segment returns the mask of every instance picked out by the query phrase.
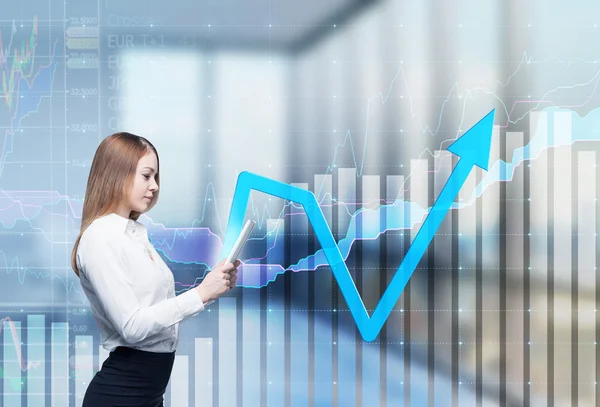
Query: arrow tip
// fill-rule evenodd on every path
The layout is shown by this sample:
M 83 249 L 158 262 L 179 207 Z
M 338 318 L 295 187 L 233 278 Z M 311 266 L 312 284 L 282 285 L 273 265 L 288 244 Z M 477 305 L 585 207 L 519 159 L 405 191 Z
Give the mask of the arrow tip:
M 447 150 L 465 160 L 487 171 L 489 162 L 490 149 L 493 130 L 494 117 L 495 109 L 492 109 L 489 113 L 473 126 L 465 133 L 453 143 L 449 146 Z

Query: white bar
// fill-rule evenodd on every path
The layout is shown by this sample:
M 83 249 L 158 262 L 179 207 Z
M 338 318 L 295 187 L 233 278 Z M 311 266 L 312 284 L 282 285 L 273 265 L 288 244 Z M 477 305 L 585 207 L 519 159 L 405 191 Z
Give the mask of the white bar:
M 484 180 L 488 180 L 488 183 L 480 193 L 482 194 L 482 231 L 498 230 L 499 210 L 499 184 L 497 180 L 489 184 L 489 180 L 496 180 L 500 177 L 500 130 L 498 126 L 494 126 L 490 151 L 489 169 L 484 175 Z M 494 249 L 499 253 L 499 243 L 490 241 L 492 245 L 488 249 Z M 483 257 L 485 263 L 485 254 Z
M 347 232 L 349 237 L 353 238 L 356 234 L 355 227 L 349 228 L 350 221 L 351 217 L 347 214 L 354 214 L 356 206 L 356 168 L 338 168 L 338 192 L 336 198 L 339 204 L 338 211 L 338 230 L 341 238 L 345 237 Z
M 171 392 L 171 407 L 189 407 L 189 355 L 176 355 L 175 358 L 170 380 Z
M 338 226 L 339 238 L 355 239 L 357 233 L 355 221 L 349 226 L 351 218 L 348 214 L 356 214 L 356 168 L 339 168 L 338 173 L 337 197 Z M 340 341 L 334 348 L 333 352 L 338 352 L 338 382 L 334 387 L 334 394 L 337 393 L 338 401 L 343 399 L 345 403 L 355 404 L 356 373 L 356 347 L 355 343 Z M 345 311 L 337 313 L 339 327 L 347 327 L 348 334 L 353 336 L 356 331 L 355 322 L 350 313 Z M 356 276 L 356 268 L 352 266 L 356 257 L 355 252 L 350 249 L 350 253 L 347 258 L 346 264 L 350 264 L 349 270 L 354 280 Z M 346 310 L 347 305 L 346 299 L 339 297 L 338 302 L 339 309 Z M 342 252 L 342 257 L 347 253 Z
M 27 393 L 26 395 L 28 407 L 35 407 L 45 405 L 46 386 L 46 345 L 45 336 L 46 330 L 45 319 L 45 315 L 27 315 L 27 361 L 36 367 L 31 366 L 27 371 Z
M 219 313 L 218 318 L 219 322 L 219 344 L 218 348 L 219 360 L 219 381 L 218 385 L 219 397 L 219 405 L 230 406 L 236 405 L 237 401 L 237 347 L 236 298 L 228 297 L 224 297 L 219 300 Z
M 332 343 L 333 298 L 332 294 L 333 276 L 331 270 L 324 270 L 319 278 L 315 277 L 319 284 L 314 284 L 314 290 L 307 295 L 313 296 L 315 309 L 325 310 L 319 318 L 322 324 L 320 328 L 315 324 L 314 329 L 314 344 Z M 319 399 L 323 405 L 332 405 L 333 367 L 332 363 L 334 350 L 332 346 L 314 345 L 314 369 L 315 373 L 314 394 L 319 395 Z M 328 175 L 315 175 L 314 185 L 316 194 L 322 184 L 320 195 L 326 198 L 319 200 L 323 214 L 330 229 L 332 228 L 333 212 L 331 196 L 332 196 L 332 177 Z M 313 236 L 315 249 L 319 247 L 318 237 Z M 308 221 L 304 224 L 308 231 Z M 309 266 L 314 266 L 314 262 L 309 262 Z M 304 397 L 299 399 L 303 401 Z
M 476 359 L 474 355 L 476 347 L 468 345 L 469 340 L 474 337 L 476 314 L 474 305 L 475 301 L 476 251 L 477 215 L 475 203 L 469 204 L 471 198 L 476 186 L 478 168 L 473 168 L 459 191 L 458 198 L 459 205 L 458 216 L 459 247 L 458 252 L 458 304 L 459 310 L 458 317 L 459 365 L 459 382 L 469 382 L 476 374 Z M 458 404 L 462 406 L 476 406 L 475 395 L 470 386 L 462 386 L 458 386 Z
M 93 377 L 93 336 L 89 335 L 76 335 L 75 340 L 75 403 L 78 407 L 82 405 L 85 393 Z
M 524 261 L 524 165 L 528 165 L 531 161 L 525 161 L 513 169 L 512 181 L 507 182 L 506 187 L 506 266 L 507 284 L 510 288 L 506 290 L 506 327 L 507 337 L 506 352 L 510 357 L 509 371 L 506 376 L 511 378 L 507 384 L 507 390 L 519 397 L 523 394 L 524 351 L 522 342 L 514 339 L 524 337 L 523 299 Z M 506 132 L 506 148 L 505 155 L 507 162 L 512 162 L 513 151 L 524 146 L 523 132 Z
M 554 382 L 554 393 L 555 401 L 558 405 L 569 402 L 571 398 L 571 322 L 572 318 L 571 293 L 572 270 L 571 263 L 572 256 L 571 249 L 571 220 L 572 216 L 571 205 L 571 175 L 572 171 L 571 148 L 565 146 L 554 149 L 554 289 Z M 567 136 L 563 126 L 565 122 L 564 118 L 569 116 L 555 114 L 555 125 L 554 130 L 555 142 L 565 141 Z
M 392 236 L 402 236 L 406 233 L 409 233 L 408 227 L 409 223 L 408 218 L 409 214 L 405 210 L 405 198 L 404 194 L 405 182 L 404 176 L 398 175 L 386 175 L 386 200 L 389 207 L 387 213 L 386 226 L 386 230 L 397 229 L 392 232 Z M 390 246 L 386 250 L 404 250 L 403 246 L 398 247 L 395 241 L 398 240 L 402 242 L 402 239 L 388 239 Z M 396 272 L 388 273 L 390 280 Z M 399 267 L 399 263 L 396 267 Z
M 195 338 L 194 374 L 195 386 L 194 385 L 195 399 L 195 407 L 206 407 L 213 406 L 213 357 L 214 353 L 213 349 L 212 338 Z
M 363 216 L 361 236 L 376 236 L 381 229 L 381 217 L 379 208 L 380 202 L 380 175 L 362 175 L 362 195 L 361 200 L 363 208 Z M 380 274 L 387 271 L 373 268 L 373 264 L 378 264 L 381 248 L 380 239 L 363 241 L 363 248 L 365 253 L 363 257 L 362 297 L 370 300 L 369 304 L 377 304 L 382 294 L 380 290 Z M 363 406 L 378 406 L 380 402 L 380 359 L 367 361 L 363 358 L 362 381 Z M 379 356 L 381 349 L 379 341 L 363 342 L 363 356 L 373 352 Z M 368 310 L 370 315 L 374 310 Z
M 332 195 L 333 191 L 332 184 L 332 174 L 314 174 L 314 186 L 315 190 L 314 193 L 320 206 L 324 216 L 331 231 L 332 225 Z
M 21 322 L 5 320 L 3 326 L 3 348 L 2 365 L 1 363 L 4 389 L 2 407 L 19 407 L 22 405 L 21 400 L 23 387 L 22 383 L 21 356 L 18 352 L 18 345 L 20 345 L 22 336 L 21 331 Z
M 404 369 L 395 369 L 398 357 L 403 365 L 403 342 L 404 323 L 403 312 L 397 312 L 403 308 L 404 296 L 401 296 L 387 320 L 387 336 L 388 340 L 386 356 L 386 391 L 388 406 L 395 397 L 403 401 L 404 387 Z M 386 226 L 389 236 L 387 240 L 386 255 L 391 259 L 393 253 L 404 251 L 404 233 L 410 233 L 407 229 L 389 231 L 408 222 L 404 219 L 409 215 L 404 210 L 404 176 L 396 175 L 386 175 L 386 199 L 389 205 L 395 204 L 395 208 L 390 208 L 387 213 Z M 386 272 L 388 285 L 395 274 L 395 270 Z M 389 264 L 397 269 L 400 264 Z
M 448 398 L 448 393 L 445 384 L 452 375 L 452 320 L 453 316 L 452 307 L 452 271 L 451 267 L 453 255 L 452 246 L 452 223 L 453 210 L 450 210 L 444 218 L 434 238 L 434 248 L 436 264 L 441 266 L 431 271 L 435 286 L 434 301 L 435 311 L 434 315 L 435 333 L 434 338 L 428 339 L 435 342 L 434 400 L 443 400 Z M 445 150 L 434 152 L 434 197 L 437 198 L 449 178 L 453 168 L 453 154 Z
M 410 233 L 410 223 L 408 217 L 409 215 L 406 209 L 409 203 L 405 203 L 404 190 L 405 187 L 404 176 L 394 175 L 388 175 L 386 178 L 386 199 L 388 207 L 386 215 L 386 229 L 393 230 L 392 235 L 398 236 Z M 395 249 L 397 250 L 404 250 L 403 246 Z
M 411 169 L 409 181 L 410 189 L 410 200 L 411 204 L 410 215 L 410 235 L 412 243 L 426 218 L 429 208 L 429 185 L 428 163 L 427 159 L 411 159 Z M 410 318 L 410 324 L 412 327 L 422 325 L 427 326 L 428 314 L 413 304 L 428 304 L 427 290 L 423 290 L 424 298 L 417 298 L 413 295 L 409 304 L 405 303 L 406 308 L 410 307 L 407 317 Z M 419 369 L 416 364 L 410 363 L 410 394 L 412 400 L 418 399 L 416 395 L 420 392 L 420 386 Z M 425 254 L 415 270 L 413 275 L 426 272 L 423 268 L 427 268 L 428 265 L 427 254 Z M 410 348 L 411 358 L 418 358 L 421 351 L 417 345 Z M 405 289 L 406 292 L 412 292 L 410 282 Z M 428 395 L 422 395 L 421 400 L 428 400 Z M 410 336 L 411 341 L 416 342 L 415 335 Z
M 308 375 L 309 346 L 308 335 L 309 323 L 307 314 L 304 310 L 308 307 L 309 294 L 308 289 L 308 272 L 294 274 L 294 300 L 297 306 L 290 310 L 290 376 L 291 384 L 298 395 L 291 398 L 291 407 L 305 407 L 308 403 Z M 307 257 L 308 253 L 308 219 L 303 209 L 292 209 L 290 222 L 288 223 L 291 233 L 289 237 L 294 243 L 291 249 L 291 258 Z M 308 183 L 294 183 L 293 186 L 308 190 Z M 307 394 L 302 398 L 300 394 Z
M 381 204 L 380 199 L 380 175 L 363 175 L 362 178 L 362 205 L 367 209 L 377 209 L 380 204 Z M 365 225 L 362 226 L 365 228 Z
M 362 187 L 363 187 L 361 199 L 364 211 L 361 213 L 362 223 L 361 231 L 360 235 L 364 238 L 371 236 L 377 236 L 381 230 L 380 219 L 380 211 L 379 206 L 381 205 L 380 188 L 380 175 L 362 175 Z M 374 272 L 373 277 L 378 280 L 379 278 L 379 274 Z M 379 285 L 378 281 L 374 286 L 379 292 Z M 368 243 L 370 248 L 373 248 L 375 245 Z M 365 282 L 363 280 L 363 288 Z
M 554 146 L 570 146 L 572 142 L 572 113 L 568 111 L 561 111 L 559 112 L 554 112 Z
M 242 328 L 243 332 L 242 355 L 242 364 L 243 368 L 242 377 L 243 384 L 242 386 L 244 405 L 260 405 L 261 401 L 261 375 L 256 373 L 260 366 L 261 355 L 260 312 L 254 311 L 260 308 L 260 289 L 244 289 L 243 294 Z M 256 281 L 256 286 L 260 286 L 260 277 Z M 212 404 L 205 404 L 212 407 Z
M 499 370 L 497 360 L 499 360 L 499 287 L 499 278 L 498 274 L 499 262 L 499 188 L 500 168 L 499 164 L 500 154 L 500 131 L 498 126 L 494 126 L 491 145 L 489 169 L 484 178 L 495 180 L 484 189 L 481 196 L 482 204 L 482 285 L 486 290 L 482 295 L 482 311 L 483 315 L 482 330 L 482 378 L 491 400 L 499 400 Z
M 548 150 L 543 150 L 535 160 L 530 161 L 530 234 L 530 290 L 531 296 L 530 333 L 531 344 L 530 349 L 530 375 L 532 384 L 530 388 L 532 405 L 541 405 L 547 403 L 547 321 L 548 314 L 547 301 L 547 275 L 548 263 L 547 259 L 548 205 L 549 200 L 548 191 Z M 546 144 L 548 139 L 548 120 L 546 112 L 530 112 L 530 140 L 538 137 L 540 143 Z
M 69 401 L 69 352 L 68 333 L 69 327 L 68 322 L 53 322 L 51 325 L 51 339 L 52 343 L 51 350 L 51 390 L 51 407 L 63 407 L 68 405 Z
M 267 407 L 284 405 L 284 393 L 280 390 L 284 387 L 285 379 L 285 328 L 284 313 L 282 301 L 276 300 L 270 294 L 266 305 L 268 309 L 266 320 L 267 346 Z M 283 264 L 284 251 L 283 250 L 283 237 L 285 234 L 285 224 L 283 220 L 273 219 L 267 219 L 267 230 L 271 233 L 267 237 L 269 251 L 267 255 L 267 264 Z M 276 233 L 279 235 L 275 243 Z M 270 286 L 266 289 L 271 290 Z
M 584 151 L 578 153 L 578 245 L 578 356 L 578 375 L 579 381 L 578 398 L 580 405 L 596 406 L 595 378 L 597 357 L 595 341 L 596 311 L 595 313 L 596 283 L 596 226 L 597 222 L 596 213 L 596 161 L 595 152 Z
M 412 204 L 410 213 L 411 231 L 411 243 L 419 230 L 422 223 L 426 217 L 429 208 L 428 195 L 428 161 L 425 159 L 411 159 L 411 169 L 410 178 L 408 179 L 410 186 L 410 200 Z M 416 204 L 421 210 L 415 212 L 413 209 Z

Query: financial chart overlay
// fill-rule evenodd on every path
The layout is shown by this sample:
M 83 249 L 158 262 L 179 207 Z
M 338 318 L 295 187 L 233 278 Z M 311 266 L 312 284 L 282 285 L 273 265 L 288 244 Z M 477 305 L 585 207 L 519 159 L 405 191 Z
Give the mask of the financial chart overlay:
M 85 188 L 94 152 L 102 139 L 116 131 L 129 131 L 153 141 L 160 155 L 161 193 L 157 207 L 140 217 L 154 246 L 174 273 L 177 294 L 195 287 L 233 245 L 246 218 L 258 222 L 240 257 L 238 287 L 183 323 L 164 406 L 595 406 L 598 402 L 598 317 L 598 211 L 600 132 L 600 69 L 591 42 L 599 27 L 590 14 L 567 5 L 548 11 L 541 2 L 526 10 L 513 2 L 468 3 L 474 14 L 452 14 L 454 1 L 441 6 L 386 0 L 308 7 L 257 3 L 255 11 L 178 1 L 170 8 L 112 1 L 66 1 L 4 6 L 0 18 L 0 132 L 0 407 L 80 406 L 88 384 L 108 356 L 86 298 L 70 265 L 71 251 L 80 226 Z M 563 26 L 560 38 L 549 25 Z

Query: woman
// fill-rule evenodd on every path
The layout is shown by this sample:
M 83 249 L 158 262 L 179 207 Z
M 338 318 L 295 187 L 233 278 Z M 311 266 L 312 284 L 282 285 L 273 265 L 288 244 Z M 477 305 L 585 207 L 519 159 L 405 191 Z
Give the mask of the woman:
M 159 193 L 159 163 L 157 151 L 149 141 L 142 137 L 127 133 L 116 133 L 103 140 L 97 150 L 92 163 L 85 195 L 80 232 L 72 252 L 72 268 L 79 277 L 84 292 L 89 301 L 102 335 L 104 348 L 111 353 L 89 385 L 83 400 L 83 407 L 136 406 L 162 406 L 165 390 L 171 373 L 178 341 L 178 328 L 179 322 L 204 310 L 204 304 L 217 298 L 236 286 L 238 261 L 234 264 L 222 262 L 207 274 L 200 285 L 175 297 L 173 275 L 149 241 L 146 228 L 136 219 L 156 204 Z

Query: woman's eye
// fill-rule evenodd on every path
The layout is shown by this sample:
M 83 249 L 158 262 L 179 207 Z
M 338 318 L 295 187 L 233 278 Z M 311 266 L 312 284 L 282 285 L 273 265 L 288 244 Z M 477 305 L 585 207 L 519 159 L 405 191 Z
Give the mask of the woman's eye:
M 146 180 L 149 180 L 150 176 L 148 175 L 144 175 L 146 174 L 143 175 Z

